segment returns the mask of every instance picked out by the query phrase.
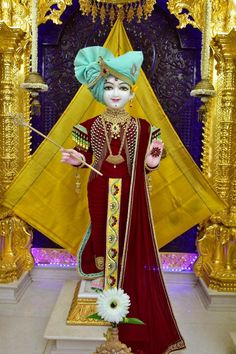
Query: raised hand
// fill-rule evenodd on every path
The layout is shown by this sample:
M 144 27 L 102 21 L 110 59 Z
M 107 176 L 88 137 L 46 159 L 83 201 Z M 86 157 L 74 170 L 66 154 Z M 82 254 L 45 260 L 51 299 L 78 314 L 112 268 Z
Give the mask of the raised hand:
M 61 161 L 62 163 L 66 163 L 74 166 L 78 166 L 83 165 L 83 161 L 85 161 L 85 159 L 84 155 L 73 149 L 63 149 L 62 147 L 61 151 L 62 155 Z
M 147 153 L 145 161 L 147 166 L 151 168 L 154 168 L 158 166 L 160 162 L 160 161 L 164 146 L 164 143 L 160 140 L 155 140 L 150 144 L 148 153 Z

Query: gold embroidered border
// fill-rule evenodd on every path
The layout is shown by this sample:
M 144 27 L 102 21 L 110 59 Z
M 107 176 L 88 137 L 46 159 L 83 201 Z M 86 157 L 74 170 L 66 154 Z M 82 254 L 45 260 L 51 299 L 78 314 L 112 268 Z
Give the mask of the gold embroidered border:
M 119 287 L 122 288 L 123 286 L 125 272 L 127 257 L 127 255 L 129 240 L 130 223 L 131 219 L 131 212 L 133 205 L 134 187 L 134 183 L 136 175 L 137 158 L 138 146 L 140 134 L 140 123 L 138 119 L 135 119 L 136 125 L 137 126 L 135 140 L 135 147 L 133 163 L 132 170 L 131 178 L 131 182 L 129 196 L 129 201 L 127 218 L 126 229 L 124 244 L 122 260 L 121 267 L 119 282 Z
M 103 326 L 107 326 L 111 324 L 109 323 L 101 320 L 101 321 L 89 318 L 88 317 L 88 316 L 97 312 L 96 305 L 96 298 L 79 298 L 78 296 L 80 288 L 80 282 L 78 282 L 76 287 L 75 290 L 74 295 L 68 315 L 67 320 L 67 324 L 70 325 L 76 325 Z
M 109 188 L 108 201 L 107 216 L 106 239 L 106 251 L 105 274 L 105 284 L 104 288 L 109 289 L 117 286 L 118 278 L 119 238 L 119 228 L 120 210 L 121 190 L 122 180 L 110 178 L 109 181 Z

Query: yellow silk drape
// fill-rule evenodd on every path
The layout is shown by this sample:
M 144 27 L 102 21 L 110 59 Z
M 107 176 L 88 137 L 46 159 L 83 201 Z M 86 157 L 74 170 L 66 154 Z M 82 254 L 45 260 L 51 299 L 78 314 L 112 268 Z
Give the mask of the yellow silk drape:
M 138 88 L 130 113 L 134 116 L 148 119 L 152 124 L 161 128 L 162 138 L 165 143 L 167 151 L 167 157 L 162 160 L 160 169 L 152 173 L 153 194 L 152 199 L 153 213 L 158 243 L 160 247 L 166 244 L 189 228 L 216 212 L 224 206 L 201 173 L 186 150 L 169 122 L 143 72 L 142 71 L 137 82 Z M 56 147 L 49 142 L 45 140 L 19 174 L 5 195 L 4 205 L 13 209 L 15 213 L 35 228 L 39 230 L 48 237 L 72 253 L 76 253 L 79 244 L 89 222 L 89 218 L 87 205 L 86 188 L 89 171 L 85 169 L 81 170 L 82 187 L 80 198 L 75 192 L 75 168 L 60 163 L 60 153 Z M 61 117 L 49 134 L 50 138 L 67 148 L 73 146 L 71 135 L 72 126 L 89 118 L 96 116 L 104 110 L 104 106 L 95 101 L 87 88 L 82 86 Z M 120 55 L 132 48 L 122 23 L 117 21 L 108 37 L 104 46 L 108 48 L 116 55 Z

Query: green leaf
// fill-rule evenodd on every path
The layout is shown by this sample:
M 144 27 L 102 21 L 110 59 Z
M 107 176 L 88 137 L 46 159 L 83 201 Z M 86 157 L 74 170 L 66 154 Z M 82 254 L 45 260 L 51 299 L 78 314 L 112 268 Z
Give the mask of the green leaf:
M 136 324 L 141 325 L 145 324 L 145 323 L 137 318 L 129 318 L 125 317 L 121 323 L 132 324 Z
M 93 314 L 92 314 L 86 317 L 87 318 L 89 318 L 99 320 L 103 320 L 103 318 L 99 315 L 97 314 L 99 313 L 95 313 Z

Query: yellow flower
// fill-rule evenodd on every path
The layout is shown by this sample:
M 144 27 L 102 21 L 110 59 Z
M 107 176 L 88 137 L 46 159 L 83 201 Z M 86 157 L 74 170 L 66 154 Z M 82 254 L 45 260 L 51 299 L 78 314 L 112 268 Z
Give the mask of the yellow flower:
M 133 84 L 131 88 L 132 92 L 134 92 L 135 94 L 136 90 L 137 92 L 138 86 L 134 84 L 134 86 Z

